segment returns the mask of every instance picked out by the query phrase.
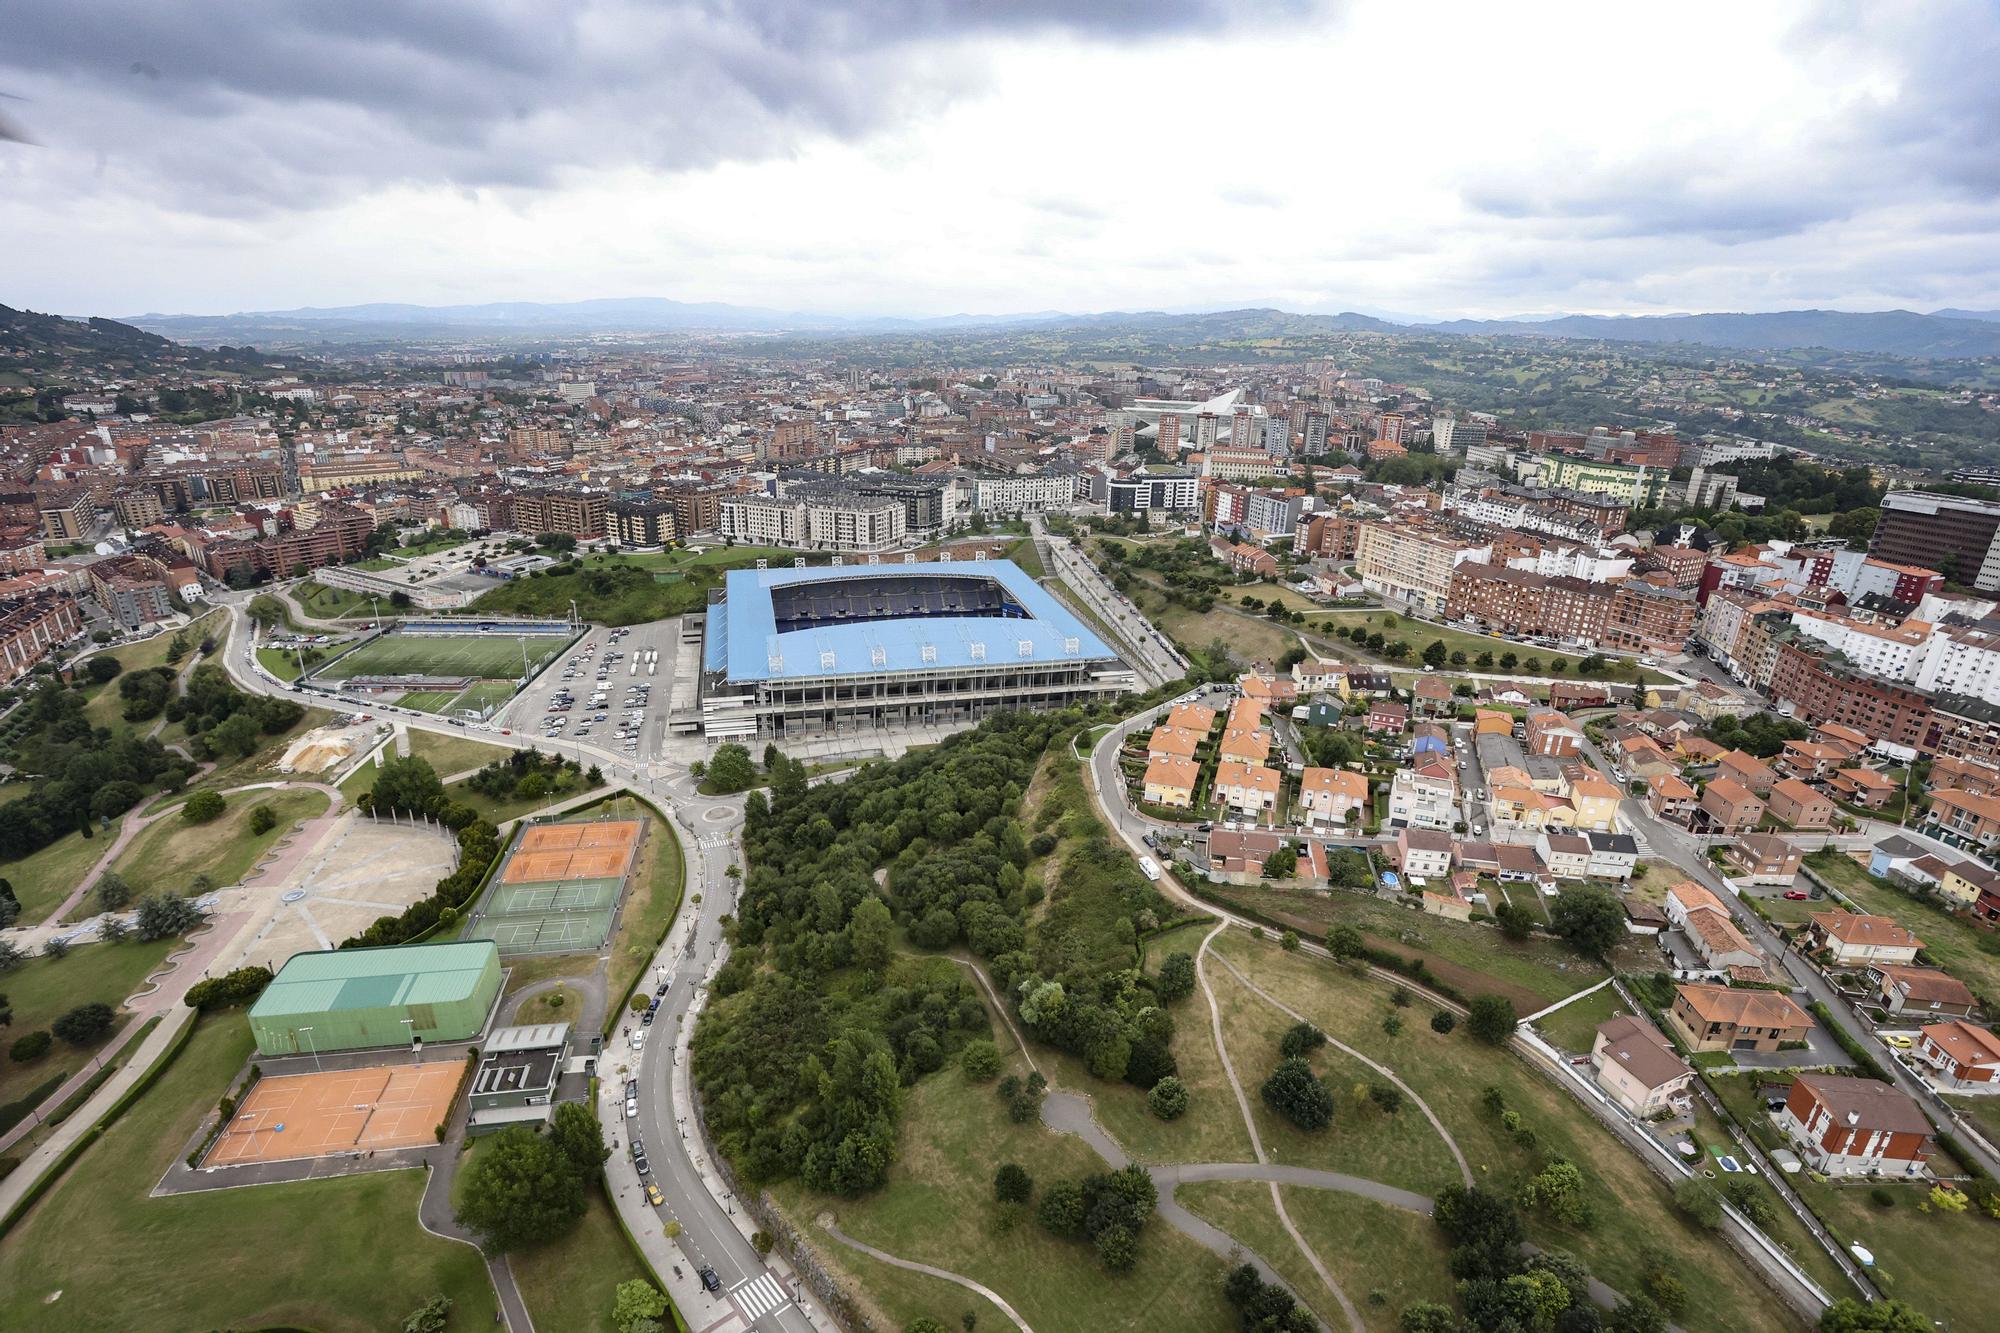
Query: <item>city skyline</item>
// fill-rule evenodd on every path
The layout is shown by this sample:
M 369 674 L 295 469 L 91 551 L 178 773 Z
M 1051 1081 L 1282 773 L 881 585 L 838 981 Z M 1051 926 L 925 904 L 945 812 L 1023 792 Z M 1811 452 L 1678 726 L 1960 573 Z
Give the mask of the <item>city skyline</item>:
M 1214 310 L 1257 305 L 1423 319 L 1541 314 L 2000 306 L 2000 214 L 1986 138 L 2000 116 L 1981 70 L 2000 41 L 1994 7 L 1969 3 L 1890 13 L 1812 4 L 1679 10 L 1669 19 L 1572 8 L 1538 10 L 1534 24 L 1473 7 L 1184 4 L 1066 12 L 1048 5 L 759 8 L 753 16 L 679 6 L 590 5 L 562 18 L 486 6 L 395 14 L 305 6 L 250 18 L 233 4 L 25 15 L 0 66 L 10 125 L 33 142 L 0 144 L 0 249 L 37 259 L 14 275 L 8 303 L 71 314 L 210 313 L 394 300 L 427 304 L 652 295 L 826 314 L 922 317 L 1027 311 Z

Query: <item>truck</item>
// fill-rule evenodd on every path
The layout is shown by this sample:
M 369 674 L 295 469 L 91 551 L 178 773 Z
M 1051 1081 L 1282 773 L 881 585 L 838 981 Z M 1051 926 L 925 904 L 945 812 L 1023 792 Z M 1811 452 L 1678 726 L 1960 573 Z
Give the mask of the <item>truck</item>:
M 1141 871 L 1148 880 L 1157 882 L 1161 876 L 1160 866 L 1150 857 L 1140 857 L 1139 864 Z

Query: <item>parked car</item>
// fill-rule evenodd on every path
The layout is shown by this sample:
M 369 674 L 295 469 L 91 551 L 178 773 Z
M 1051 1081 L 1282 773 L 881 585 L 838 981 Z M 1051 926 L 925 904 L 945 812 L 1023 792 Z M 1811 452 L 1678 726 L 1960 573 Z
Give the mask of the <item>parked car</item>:
M 664 1205 L 664 1195 L 656 1184 L 649 1182 L 646 1185 L 646 1196 L 649 1204 L 657 1208 Z
M 636 1119 L 639 1112 L 639 1104 L 637 1096 L 628 1096 L 625 1105 L 625 1119 Z
M 1804 901 L 1809 898 L 1809 894 L 1803 890 L 1793 889 L 1785 892 L 1783 896 L 1786 900 L 1795 901 Z
M 699 1271 L 698 1275 L 703 1286 L 706 1290 L 712 1293 L 719 1291 L 721 1287 L 721 1281 L 718 1274 L 712 1267 L 704 1266 Z

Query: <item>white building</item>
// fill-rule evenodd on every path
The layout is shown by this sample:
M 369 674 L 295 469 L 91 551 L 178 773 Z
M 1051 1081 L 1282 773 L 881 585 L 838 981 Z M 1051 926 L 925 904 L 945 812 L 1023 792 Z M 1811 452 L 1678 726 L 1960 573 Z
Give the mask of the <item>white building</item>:
M 1914 674 L 1914 682 L 1920 690 L 1958 695 L 2000 705 L 2000 636 L 1972 627 L 1953 631 L 1932 633 Z
M 1391 824 L 1443 830 L 1451 830 L 1456 818 L 1457 783 L 1450 778 L 1426 776 L 1409 767 L 1398 770 L 1391 784 L 1387 817 Z
M 1923 622 L 1907 621 L 1897 626 L 1864 623 L 1828 613 L 1801 611 L 1793 613 L 1793 622 L 1804 636 L 1820 641 L 1844 655 L 1854 665 L 1871 674 L 1888 680 L 1913 681 L 1925 654 L 1932 627 Z
M 1053 469 L 1044 472 L 994 476 L 979 475 L 972 478 L 973 506 L 984 515 L 1007 515 L 1044 511 L 1069 505 L 1076 497 L 1077 471 L 1070 469 Z

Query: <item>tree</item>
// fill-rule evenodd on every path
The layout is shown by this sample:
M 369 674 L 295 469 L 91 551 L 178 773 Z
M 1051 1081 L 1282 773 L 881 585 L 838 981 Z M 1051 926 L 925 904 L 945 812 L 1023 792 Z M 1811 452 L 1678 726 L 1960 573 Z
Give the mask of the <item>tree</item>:
M 1443 667 L 1449 659 L 1450 655 L 1449 651 L 1442 640 L 1434 640 L 1423 652 L 1422 659 L 1426 665 L 1435 670 Z
M 1509 901 L 1503 901 L 1495 910 L 1495 920 L 1507 938 L 1517 941 L 1526 940 L 1532 931 L 1533 917 L 1527 910 Z
M 1681 1182 L 1674 1190 L 1675 1203 L 1682 1212 L 1703 1228 L 1711 1231 L 1719 1229 L 1723 1220 L 1722 1199 L 1715 1187 L 1699 1177 L 1692 1177 Z
M 44 944 L 42 950 L 42 956 L 49 959 L 58 960 L 65 958 L 69 953 L 71 946 L 68 940 L 60 936 L 52 936 Z
M 1460 1326 L 1457 1314 L 1450 1306 L 1432 1302 L 1418 1302 L 1404 1308 L 1399 1317 L 1399 1333 L 1456 1333 Z
M 1280 1056 L 1287 1059 L 1306 1056 L 1326 1045 L 1327 1039 L 1325 1033 L 1308 1021 L 1301 1020 L 1290 1026 L 1280 1038 Z
M 756 772 L 747 748 L 737 743 L 727 743 L 718 747 L 708 766 L 708 786 L 719 794 L 733 794 L 746 790 L 756 783 Z
M 1325 947 L 1336 960 L 1344 960 L 1361 955 L 1365 948 L 1365 941 L 1360 930 L 1351 924 L 1342 923 L 1330 928 L 1325 940 Z
M 58 1016 L 51 1025 L 53 1035 L 73 1045 L 81 1046 L 89 1044 L 109 1031 L 115 1021 L 115 1013 L 109 1004 L 99 1001 L 79 1005 Z
M 122 668 L 117 658 L 107 654 L 92 657 L 86 665 L 86 673 L 93 682 L 100 685 L 105 684 L 119 675 Z
M 587 1102 L 566 1102 L 558 1105 L 551 1119 L 549 1138 L 571 1163 L 579 1180 L 595 1179 L 611 1152 L 605 1143 L 601 1126 L 594 1112 Z
M 251 834 L 258 835 L 268 832 L 276 826 L 277 819 L 270 807 L 266 804 L 259 804 L 251 810 L 248 821 L 248 828 Z
M 1162 963 L 1155 984 L 1155 992 L 1163 1001 L 1174 1002 L 1191 995 L 1196 985 L 1196 968 L 1192 956 L 1185 952 L 1176 952 L 1168 956 Z
M 1557 897 L 1550 911 L 1551 924 L 1555 932 L 1580 952 L 1595 958 L 1605 957 L 1625 935 L 1623 909 L 1613 894 L 1593 886 L 1578 886 L 1565 891 Z
M 1619 1303 L 1603 1321 L 1604 1333 L 1667 1333 L 1668 1323 L 1663 1311 L 1644 1295 L 1636 1295 Z
M 11 940 L 0 938 L 0 972 L 8 971 L 21 965 L 26 960 L 19 947 Z
M 1291 877 L 1297 868 L 1298 856 L 1296 849 L 1289 844 L 1285 844 L 1272 851 L 1262 862 L 1262 873 L 1265 878 L 1282 879 Z
M 188 899 L 168 894 L 153 894 L 139 900 L 135 916 L 135 933 L 142 942 L 186 934 L 203 920 L 202 912 Z
M 1468 1029 L 1475 1038 L 1493 1045 L 1504 1045 L 1513 1035 L 1518 1024 L 1518 1016 L 1512 1002 L 1498 995 L 1482 995 L 1474 998 L 1469 1007 L 1467 1022 Z
M 1835 1302 L 1822 1313 L 1818 1327 L 1821 1333 L 1931 1333 L 1933 1325 L 1930 1319 L 1909 1305 L 1894 1299 L 1865 1303 L 1851 1297 L 1843 1297 Z
M 892 916 L 887 904 L 879 897 L 869 893 L 852 910 L 847 928 L 851 960 L 856 967 L 880 973 L 887 967 L 891 956 Z
M 1543 1170 L 1529 1180 L 1523 1192 L 1523 1201 L 1526 1206 L 1539 1209 L 1559 1223 L 1568 1226 L 1583 1225 L 1589 1215 L 1589 1205 L 1584 1193 L 1585 1183 L 1582 1173 L 1573 1163 L 1559 1157 L 1550 1160 Z
M 1184 1082 L 1176 1076 L 1169 1075 L 1156 1082 L 1148 1094 L 1147 1102 L 1149 1111 L 1158 1119 L 1169 1121 L 1177 1119 L 1187 1110 L 1190 1100 L 1190 1095 Z
M 1076 1237 L 1083 1234 L 1085 1209 L 1082 1186 L 1072 1181 L 1061 1181 L 1045 1190 L 1037 1212 L 1038 1219 L 1045 1229 L 1060 1237 Z
M 449 1313 L 453 1304 L 451 1298 L 441 1293 L 433 1296 L 404 1319 L 401 1326 L 402 1333 L 444 1333 L 449 1321 Z
M 456 1213 L 459 1223 L 478 1233 L 486 1247 L 502 1252 L 554 1239 L 572 1229 L 587 1207 L 586 1194 L 572 1159 L 555 1143 L 520 1125 L 502 1131 L 461 1176 L 462 1197 Z
M 996 1201 L 1003 1203 L 1026 1203 L 1032 1195 L 1033 1181 L 1029 1173 L 1018 1164 L 1009 1162 L 1002 1165 L 994 1176 L 994 1194 Z
M 636 1278 L 621 1282 L 616 1286 L 612 1316 L 613 1324 L 624 1333 L 631 1333 L 631 1325 L 638 1320 L 662 1321 L 669 1305 L 666 1296 L 645 1279 Z
M 184 821 L 191 823 L 207 823 L 217 818 L 224 812 L 226 805 L 223 796 L 212 790 L 205 789 L 192 794 L 182 808 L 181 816 Z
M 415 756 L 408 758 L 389 758 L 382 764 L 372 787 L 373 809 L 378 813 L 394 812 L 417 815 L 432 815 L 441 810 L 447 802 L 444 786 L 434 768 L 427 760 Z
M 989 1081 L 998 1075 L 1001 1066 L 1001 1062 L 997 1046 L 991 1040 L 982 1039 L 968 1042 L 961 1053 L 960 1064 L 967 1080 L 980 1082 Z
M 1323 1130 L 1333 1120 L 1334 1104 L 1332 1095 L 1320 1082 L 1302 1057 L 1282 1059 L 1260 1089 L 1260 1095 L 1267 1104 L 1302 1128 L 1311 1131 Z
M 1433 1013 L 1430 1022 L 1430 1026 L 1433 1031 L 1442 1035 L 1448 1034 L 1455 1028 L 1457 1020 L 1455 1015 L 1447 1010 L 1438 1010 Z
M 903 1333 L 948 1333 L 946 1326 L 939 1321 L 928 1316 L 923 1316 L 909 1322 L 904 1328 Z
M 250 712 L 244 711 L 233 714 L 204 733 L 202 739 L 215 753 L 246 756 L 255 751 L 261 743 L 258 719 Z
M 1093 1242 L 1101 1262 L 1107 1271 L 1115 1273 L 1127 1272 L 1135 1265 L 1137 1257 L 1136 1236 L 1132 1229 L 1122 1224 L 1112 1224 L 1099 1231 Z
M 128 883 L 114 871 L 108 869 L 98 880 L 93 890 L 101 911 L 120 911 L 132 901 L 134 894 Z

